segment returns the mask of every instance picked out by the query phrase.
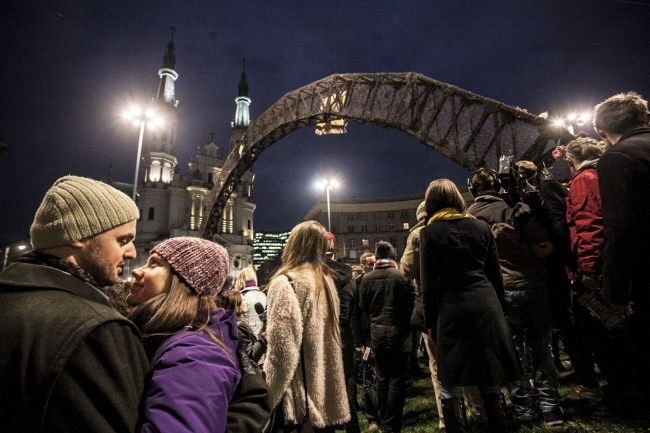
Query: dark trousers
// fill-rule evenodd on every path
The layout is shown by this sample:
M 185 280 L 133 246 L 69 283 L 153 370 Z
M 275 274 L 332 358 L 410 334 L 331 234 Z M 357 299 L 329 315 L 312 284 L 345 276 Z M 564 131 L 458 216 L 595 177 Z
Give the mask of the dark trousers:
M 577 383 L 589 388 L 595 388 L 599 386 L 597 376 L 594 367 L 593 349 L 589 342 L 594 331 L 589 321 L 585 322 L 580 315 L 581 311 L 575 312 L 576 304 L 574 298 L 572 306 L 570 283 L 556 279 L 549 287 L 549 295 L 553 321 L 553 327 L 559 330 L 563 341 L 565 350 L 570 360 L 575 373 Z
M 360 433 L 360 428 L 357 415 L 356 392 L 356 377 L 355 354 L 355 348 L 350 344 L 350 347 L 343 347 L 343 359 L 344 373 L 351 417 L 350 421 L 345 426 L 346 433 Z
M 522 421 L 529 421 L 537 418 L 539 410 L 543 412 L 551 412 L 559 409 L 558 379 L 553 359 L 551 344 L 551 327 L 550 308 L 545 285 L 530 285 L 517 290 L 505 290 L 505 314 L 512 333 L 514 347 L 520 360 L 524 374 L 521 380 L 514 382 L 509 385 L 513 405 L 518 419 Z M 534 388 L 530 387 L 531 379 L 534 384 Z
M 403 409 L 406 389 L 405 382 L 407 365 L 409 356 L 409 352 L 375 351 L 375 371 L 377 382 L 377 393 L 380 424 L 384 432 L 388 433 L 401 431 Z
M 375 359 L 373 353 L 367 361 L 361 361 L 360 367 L 361 371 L 363 391 L 364 403 L 363 411 L 368 423 L 373 423 L 371 422 L 379 423 L 376 380 L 374 365 Z

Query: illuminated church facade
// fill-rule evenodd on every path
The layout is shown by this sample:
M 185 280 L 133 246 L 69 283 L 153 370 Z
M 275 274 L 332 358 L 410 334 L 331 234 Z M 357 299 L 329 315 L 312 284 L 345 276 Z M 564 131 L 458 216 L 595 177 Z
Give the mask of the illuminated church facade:
M 186 170 L 180 169 L 176 155 L 179 102 L 176 98 L 175 83 L 179 76 L 175 69 L 176 60 L 172 38 L 163 57 L 163 65 L 158 72 L 160 79 L 159 89 L 151 105 L 165 120 L 162 126 L 145 130 L 139 178 L 137 203 L 141 214 L 135 242 L 138 254 L 137 264 L 143 263 L 154 245 L 169 237 L 184 236 L 200 237 L 219 189 L 216 183 L 229 152 L 242 138 L 250 123 L 248 84 L 244 67 L 238 87 L 238 95 L 235 99 L 236 107 L 234 120 L 231 124 L 228 150 L 218 146 L 212 134 L 208 142 L 197 145 L 197 153 L 189 163 Z M 230 258 L 230 269 L 233 274 L 252 263 L 254 234 L 253 227 L 253 215 L 255 207 L 252 197 L 254 174 L 249 170 L 242 178 L 227 204 L 219 223 L 218 234 L 212 239 L 227 248 Z

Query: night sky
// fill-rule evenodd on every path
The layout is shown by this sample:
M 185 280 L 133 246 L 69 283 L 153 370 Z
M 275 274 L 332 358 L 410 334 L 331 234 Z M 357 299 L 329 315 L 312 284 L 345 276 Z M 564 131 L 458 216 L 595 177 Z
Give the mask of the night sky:
M 176 27 L 176 96 L 180 100 L 177 154 L 182 172 L 199 145 L 206 142 L 213 131 L 220 146 L 227 149 L 229 125 L 233 118 L 242 58 L 246 57 L 253 120 L 285 93 L 335 73 L 374 72 L 417 72 L 534 113 L 564 114 L 573 109 L 586 110 L 616 92 L 634 90 L 650 98 L 650 0 L 442 1 L 328 1 L 324 2 L 270 1 L 128 1 L 2 0 L 0 8 L 0 141 L 10 146 L 0 154 L 0 243 L 27 238 L 32 217 L 45 191 L 56 178 L 70 173 L 106 180 L 111 163 L 114 180 L 132 182 L 137 146 L 137 130 L 119 118 L 120 110 L 132 101 L 145 103 L 155 95 L 159 81 L 157 74 L 170 35 L 169 28 Z M 332 199 L 388 197 L 423 193 L 430 179 L 446 176 L 463 185 L 468 172 L 403 132 L 351 123 L 345 136 L 317 137 L 310 128 L 296 131 L 266 150 L 255 163 L 256 230 L 282 230 L 291 228 L 322 195 L 310 187 L 319 174 L 337 175 L 344 185 L 332 194 Z

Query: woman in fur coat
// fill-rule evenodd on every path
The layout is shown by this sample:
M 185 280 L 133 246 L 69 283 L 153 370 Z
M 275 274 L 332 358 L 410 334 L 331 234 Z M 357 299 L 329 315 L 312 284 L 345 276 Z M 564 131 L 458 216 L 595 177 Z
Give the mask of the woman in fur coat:
M 334 427 L 344 425 L 350 418 L 345 382 L 338 322 L 339 300 L 329 269 L 325 263 L 327 244 L 326 229 L 316 221 L 306 221 L 294 227 L 282 255 L 282 265 L 274 275 L 268 287 L 267 298 L 267 355 L 264 367 L 273 407 L 280 416 L 278 422 L 288 430 L 308 419 L 318 432 L 334 432 Z M 303 379 L 303 370 L 306 378 L 306 385 Z

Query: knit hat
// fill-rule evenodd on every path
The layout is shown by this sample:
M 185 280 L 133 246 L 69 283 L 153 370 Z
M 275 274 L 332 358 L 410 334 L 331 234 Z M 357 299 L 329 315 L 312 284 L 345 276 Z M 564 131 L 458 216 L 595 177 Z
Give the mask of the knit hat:
M 425 201 L 422 201 L 418 206 L 416 212 L 416 217 L 417 221 L 424 220 L 426 217 L 426 205 Z
M 221 291 L 229 271 L 229 257 L 225 248 L 213 242 L 201 238 L 187 237 L 176 237 L 161 242 L 152 249 L 150 253 L 157 253 L 169 263 L 173 271 L 197 294 L 206 293 L 210 295 L 216 295 Z
M 64 176 L 56 181 L 46 193 L 35 215 L 30 231 L 32 247 L 37 250 L 68 245 L 73 242 L 88 238 L 139 218 L 138 208 L 130 197 L 107 184 L 88 178 L 73 176 Z
M 396 252 L 392 244 L 386 241 L 380 241 L 375 244 L 375 255 L 376 259 L 392 259 L 394 260 L 396 256 Z

